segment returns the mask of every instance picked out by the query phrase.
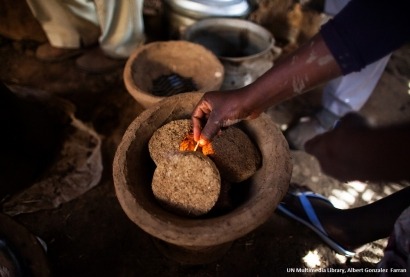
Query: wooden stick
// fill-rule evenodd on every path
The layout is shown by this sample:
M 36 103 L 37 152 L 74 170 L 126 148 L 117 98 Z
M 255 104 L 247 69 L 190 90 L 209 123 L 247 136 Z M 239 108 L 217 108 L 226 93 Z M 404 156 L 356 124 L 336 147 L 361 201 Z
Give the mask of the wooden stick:
M 199 141 L 198 141 L 193 151 L 195 151 L 193 152 L 197 151 L 197 149 L 199 145 Z

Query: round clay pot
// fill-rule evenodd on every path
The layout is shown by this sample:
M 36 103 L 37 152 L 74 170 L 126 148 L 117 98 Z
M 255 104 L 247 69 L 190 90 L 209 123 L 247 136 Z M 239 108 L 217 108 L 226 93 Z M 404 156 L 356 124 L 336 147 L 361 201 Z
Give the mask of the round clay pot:
M 148 142 L 153 133 L 161 126 L 173 120 L 189 118 L 202 93 L 184 93 L 173 96 L 142 112 L 129 126 L 117 150 L 113 165 L 113 176 L 116 193 L 123 210 L 133 222 L 156 239 L 156 244 L 165 255 L 184 263 L 199 264 L 213 261 L 221 257 L 229 248 L 230 243 L 254 230 L 263 223 L 271 216 L 288 189 L 291 176 L 292 166 L 288 145 L 280 130 L 265 113 L 256 119 L 242 122 L 236 125 L 244 130 L 258 147 L 262 157 L 262 165 L 252 177 L 243 183 L 235 184 L 246 188 L 246 195 L 232 210 L 224 214 L 198 218 L 189 218 L 177 215 L 164 209 L 156 200 L 151 189 L 151 182 L 155 166 L 149 155 Z
M 166 76 L 172 74 L 176 74 L 184 78 L 191 78 L 197 89 L 194 91 L 200 91 L 204 92 L 212 90 L 218 90 L 223 82 L 224 72 L 224 67 L 215 55 L 204 47 L 195 43 L 184 41 L 161 41 L 147 44 L 137 48 L 128 59 L 125 66 L 123 75 L 126 89 L 145 109 L 155 104 L 159 101 L 168 97 L 155 95 L 152 93 L 153 87 L 153 81 L 162 76 Z

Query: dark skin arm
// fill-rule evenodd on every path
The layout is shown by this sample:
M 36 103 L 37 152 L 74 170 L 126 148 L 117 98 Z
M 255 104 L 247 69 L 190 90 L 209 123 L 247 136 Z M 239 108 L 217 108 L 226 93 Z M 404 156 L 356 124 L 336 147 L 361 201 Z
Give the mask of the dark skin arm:
M 221 128 L 231 125 L 245 119 L 252 119 L 257 117 L 270 106 L 276 105 L 286 100 L 299 95 L 321 84 L 341 75 L 341 71 L 339 66 L 327 47 L 320 34 L 318 34 L 292 54 L 282 60 L 254 82 L 247 86 L 236 90 L 226 91 L 216 91 L 205 93 L 197 105 L 192 114 L 192 118 L 194 130 L 194 139 L 203 145 L 211 141 Z
M 221 129 L 244 119 L 255 118 L 267 108 L 288 99 L 299 95 L 321 84 L 341 75 L 340 68 L 319 34 L 295 52 L 276 65 L 253 83 L 243 88 L 231 91 L 218 91 L 206 93 L 197 105 L 192 115 L 194 130 L 194 138 L 203 145 L 211 140 Z M 332 131 L 317 137 L 306 143 L 305 148 L 307 152 L 315 156 L 319 161 L 323 170 L 330 175 L 342 180 L 385 180 L 394 181 L 410 179 L 410 147 L 406 147 L 410 139 L 410 124 L 402 126 L 394 126 L 382 128 L 373 128 L 366 125 L 362 119 L 354 118 L 350 116 L 344 119 L 339 127 Z M 205 123 L 201 133 L 201 123 Z

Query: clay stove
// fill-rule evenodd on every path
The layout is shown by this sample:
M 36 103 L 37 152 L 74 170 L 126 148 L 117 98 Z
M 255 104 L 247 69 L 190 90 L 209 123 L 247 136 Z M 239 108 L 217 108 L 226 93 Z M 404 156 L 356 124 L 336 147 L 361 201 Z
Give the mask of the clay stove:
M 151 182 L 155 166 L 149 155 L 148 142 L 153 133 L 161 126 L 173 120 L 188 118 L 203 93 L 196 92 L 179 94 L 168 98 L 141 113 L 129 126 L 118 148 L 114 159 L 113 168 L 114 183 L 117 196 L 123 210 L 133 222 L 153 237 L 156 246 L 161 250 L 164 255 L 181 263 L 190 264 L 201 264 L 214 261 L 223 256 L 235 240 L 249 233 L 265 222 L 272 214 L 288 189 L 291 176 L 292 166 L 288 146 L 280 130 L 267 115 L 263 114 L 255 120 L 241 122 L 239 126 L 243 129 L 259 148 L 262 156 L 262 165 L 256 173 L 242 185 L 247 187 L 245 197 L 231 210 L 224 214 L 198 218 L 189 218 L 171 213 L 163 208 L 156 200 L 151 189 Z
M 194 85 L 192 91 L 199 91 L 203 92 L 219 89 L 223 81 L 224 73 L 224 67 L 213 53 L 201 45 L 185 41 L 160 41 L 156 42 L 152 42 L 136 48 L 127 61 L 124 70 L 123 78 L 127 90 L 142 107 L 147 108 L 168 97 L 167 95 L 158 95 L 155 91 L 155 87 L 161 84 L 161 78 L 166 78 L 173 83 L 191 79 Z

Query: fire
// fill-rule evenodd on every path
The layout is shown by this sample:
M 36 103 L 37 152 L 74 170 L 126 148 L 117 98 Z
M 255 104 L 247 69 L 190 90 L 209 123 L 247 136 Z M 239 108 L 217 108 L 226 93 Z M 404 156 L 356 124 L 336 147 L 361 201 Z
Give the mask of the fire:
M 179 150 L 182 151 L 194 151 L 194 149 L 196 145 L 196 143 L 193 136 L 193 133 L 188 133 L 185 137 L 180 144 Z M 210 143 L 201 147 L 200 145 L 197 150 L 197 151 L 201 151 L 204 155 L 210 155 L 214 154 L 214 151 L 211 143 Z
M 196 143 L 194 140 L 194 138 L 193 133 L 188 133 L 185 137 L 180 144 L 179 150 L 182 151 L 193 151 L 195 147 Z M 200 149 L 200 147 L 197 148 Z

